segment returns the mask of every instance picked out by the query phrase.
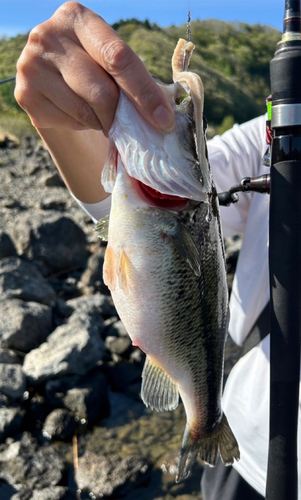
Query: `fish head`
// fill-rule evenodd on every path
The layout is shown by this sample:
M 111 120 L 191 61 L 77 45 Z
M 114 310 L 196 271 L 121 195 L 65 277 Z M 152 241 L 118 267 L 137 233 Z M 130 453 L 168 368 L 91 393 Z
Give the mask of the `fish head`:
M 174 83 L 169 85 L 157 82 L 174 110 L 175 118 L 175 127 L 169 132 L 156 129 L 138 112 L 130 98 L 121 91 L 114 121 L 109 133 L 110 145 L 110 152 L 102 178 L 102 183 L 107 191 L 112 192 L 116 177 L 116 150 L 120 157 L 125 170 L 128 175 L 140 182 L 147 192 L 156 193 L 158 198 L 166 200 L 170 197 L 199 202 L 208 202 L 209 196 L 212 190 L 212 180 L 207 155 L 205 131 L 203 125 L 203 113 L 204 93 L 201 78 L 194 73 L 186 71 L 179 71 L 180 52 L 185 54 L 185 41 L 180 40 L 174 54 L 172 62 Z M 192 51 L 193 44 L 188 45 L 187 51 L 189 61 Z

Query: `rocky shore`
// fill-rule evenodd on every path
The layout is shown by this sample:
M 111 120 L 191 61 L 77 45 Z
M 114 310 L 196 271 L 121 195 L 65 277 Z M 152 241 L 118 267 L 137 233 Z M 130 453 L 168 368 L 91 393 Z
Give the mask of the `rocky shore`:
M 90 498 L 121 498 L 142 500 L 201 499 L 200 486 L 201 464 L 197 463 L 190 478 L 179 485 L 175 484 L 173 475 L 185 422 L 182 405 L 174 412 L 158 414 L 145 408 L 139 396 L 144 355 L 133 347 L 117 314 L 108 291 L 102 280 L 102 267 L 105 248 L 97 237 L 90 219 L 77 205 L 66 189 L 42 143 L 34 137 L 26 137 L 19 143 L 7 137 L 0 141 L 0 468 L 0 500 L 76 500 Z M 239 249 L 239 242 L 232 241 L 228 269 L 233 272 Z M 229 342 L 226 369 L 230 369 L 235 360 L 237 349 Z

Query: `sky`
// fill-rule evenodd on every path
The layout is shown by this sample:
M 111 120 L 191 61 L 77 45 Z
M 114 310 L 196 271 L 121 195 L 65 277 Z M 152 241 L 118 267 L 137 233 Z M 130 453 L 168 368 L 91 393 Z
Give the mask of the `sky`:
M 83 0 L 81 3 L 95 11 L 111 24 L 121 19 L 136 18 L 140 20 L 147 19 L 162 26 L 178 25 L 186 22 L 188 9 L 190 9 L 192 19 L 217 19 L 227 21 L 240 21 L 252 24 L 256 23 L 265 24 L 282 30 L 283 17 L 285 1 L 280 0 L 160 0 Z M 62 4 L 64 0 L 0 0 L 0 36 L 13 36 L 26 33 L 35 26 L 50 18 L 57 8 Z

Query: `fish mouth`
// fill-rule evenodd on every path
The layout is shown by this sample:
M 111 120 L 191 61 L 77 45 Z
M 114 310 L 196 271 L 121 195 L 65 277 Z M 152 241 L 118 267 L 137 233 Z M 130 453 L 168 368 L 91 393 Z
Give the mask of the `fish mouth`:
M 182 198 L 177 196 L 164 194 L 149 186 L 141 182 L 136 180 L 140 189 L 143 194 L 143 198 L 150 204 L 162 209 L 171 210 L 177 210 L 175 211 L 183 210 L 190 201 L 189 199 Z

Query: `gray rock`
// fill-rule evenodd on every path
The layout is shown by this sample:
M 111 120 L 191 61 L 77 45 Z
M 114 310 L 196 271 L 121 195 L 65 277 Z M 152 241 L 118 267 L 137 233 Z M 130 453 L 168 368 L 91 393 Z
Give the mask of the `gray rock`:
M 53 194 L 50 192 L 45 195 L 44 199 L 40 201 L 39 206 L 42 210 L 53 210 L 62 211 L 66 210 L 67 206 L 66 200 L 62 199 L 58 199 L 57 194 L 57 193 Z
M 131 361 L 137 364 L 141 364 L 144 363 L 145 359 L 145 354 L 138 348 L 134 348 L 131 353 L 130 356 L 130 361 Z
M 105 347 L 99 333 L 100 329 L 95 325 L 91 323 L 89 316 L 75 313 L 69 319 L 67 323 L 56 328 L 49 336 L 46 342 L 42 344 L 39 348 L 33 350 L 26 355 L 24 360 L 23 369 L 25 374 L 28 378 L 30 383 L 37 384 L 44 382 L 50 379 L 59 377 L 63 375 L 74 374 L 84 375 L 94 367 L 102 359 L 105 352 Z
M 20 214 L 15 223 L 12 233 L 13 238 L 19 254 L 24 255 L 31 259 L 43 262 L 51 272 L 56 272 L 76 267 L 82 265 L 88 257 L 88 253 L 86 249 L 86 238 L 84 233 L 80 227 L 70 218 L 53 211 L 46 210 L 33 214 Z
M 30 498 L 30 500 L 64 500 L 68 498 L 70 498 L 68 494 L 68 488 L 61 486 L 57 486 L 50 488 L 46 488 L 42 490 L 35 490 Z
M 35 302 L 27 302 L 17 299 L 10 299 L 12 300 L 0 301 L 0 345 L 20 351 L 25 353 L 37 347 L 44 342 L 51 331 L 52 327 L 52 311 L 49 306 Z
M 17 298 L 27 301 L 32 301 L 50 305 L 54 302 L 55 293 L 53 289 L 38 270 L 36 266 L 17 257 L 8 257 L 0 261 L 0 293 L 2 299 Z
M 24 208 L 22 204 L 19 202 L 21 201 L 13 197 L 9 197 L 5 200 L 4 205 L 5 207 L 9 209 L 15 209 L 13 208 L 20 209 Z M 13 177 L 13 176 L 11 172 L 10 173 L 12 179 Z M 8 175 L 8 172 L 7 173 Z
M 16 489 L 10 485 L 6 483 L 0 483 L 0 496 L 1 500 L 13 500 L 11 499 L 17 500 L 17 498 L 14 494 L 16 491 Z M 22 500 L 21 497 L 18 497 L 18 500 Z M 27 500 L 31 497 L 28 497 L 28 499 L 24 498 L 25 499 L 23 500 Z
M 0 445 L 0 479 L 6 481 L 17 489 L 26 488 L 33 490 L 38 490 L 58 485 L 62 479 L 65 467 L 63 461 L 53 447 L 49 445 L 41 447 L 36 440 L 28 433 L 24 433 L 20 441 L 14 441 L 7 445 L 7 443 Z
M 25 411 L 23 409 L 16 407 L 8 407 L 2 406 L 0 409 L 0 443 L 4 442 L 7 437 L 16 435 L 21 432 L 24 420 L 25 415 Z
M 26 387 L 26 380 L 22 370 L 22 366 L 18 364 L 0 364 L 0 393 L 5 395 L 12 399 L 18 399 L 22 398 L 24 392 Z
M 74 434 L 75 430 L 75 419 L 73 415 L 68 411 L 64 409 L 55 409 L 48 415 L 44 423 L 42 433 L 44 437 L 50 440 L 62 440 L 60 441 L 70 440 Z
M 86 423 L 90 425 L 94 424 L 102 418 L 108 417 L 110 410 L 108 395 L 108 383 L 106 377 L 97 369 L 91 372 L 87 375 L 83 377 L 74 376 L 62 377 L 56 380 L 51 380 L 46 383 L 45 390 L 48 403 L 53 406 L 63 407 L 71 411 L 78 421 Z
M 124 325 L 123 324 L 121 320 L 113 322 L 108 328 L 106 334 L 108 335 L 106 336 L 122 337 L 129 338 L 129 337 Z
M 109 459 L 104 456 L 98 456 L 91 452 L 87 451 L 79 460 L 79 466 L 76 472 L 76 480 L 78 487 L 81 491 L 93 494 L 96 498 L 106 496 L 117 495 L 124 496 L 139 482 L 146 479 L 145 475 L 148 469 L 148 463 L 144 457 L 136 456 L 132 455 L 124 458 L 116 457 Z
M 0 348 L 0 363 L 5 364 L 3 363 L 14 364 L 22 363 L 21 359 L 15 352 L 15 351 L 3 348 Z M 1 320 L 0 322 L 1 324 Z
M 68 390 L 63 400 L 64 406 L 70 410 L 81 421 L 86 421 L 90 426 L 99 420 L 108 416 L 110 409 L 108 397 L 108 385 L 106 377 L 101 373 L 94 374 L 86 377 L 78 387 L 75 387 Z
M 92 296 L 84 296 L 72 299 L 67 301 L 67 305 L 80 315 L 89 315 L 89 317 L 95 321 L 100 321 L 101 323 L 102 318 L 108 318 L 117 314 L 111 296 L 105 296 L 99 293 L 97 293 Z
M 82 275 L 81 280 L 82 284 L 86 287 L 92 287 L 94 291 L 98 291 L 106 295 L 110 295 L 110 292 L 107 286 L 104 284 L 102 272 L 103 268 L 105 248 L 101 246 L 98 251 L 90 256 L 88 260 L 86 269 Z
M 62 178 L 57 171 L 53 173 L 50 173 L 44 176 L 43 181 L 47 187 L 66 187 Z
M 113 354 L 116 354 L 123 357 L 127 357 L 130 353 L 132 349 L 132 344 L 131 340 L 128 336 L 126 337 L 122 337 L 108 336 L 105 341 L 105 345 L 108 350 Z
M 32 493 L 31 489 L 27 488 L 23 488 L 20 490 L 11 497 L 10 500 L 31 500 L 32 498 Z
M 8 234 L 3 231 L 0 231 L 0 259 L 11 256 L 16 256 L 17 254 L 15 247 L 11 239 Z
M 106 366 L 106 374 L 108 378 L 109 382 L 111 386 L 114 391 L 123 392 L 127 393 L 129 386 L 134 384 L 139 383 L 141 388 L 141 378 L 142 366 L 137 363 L 131 363 L 124 361 L 111 366 Z

